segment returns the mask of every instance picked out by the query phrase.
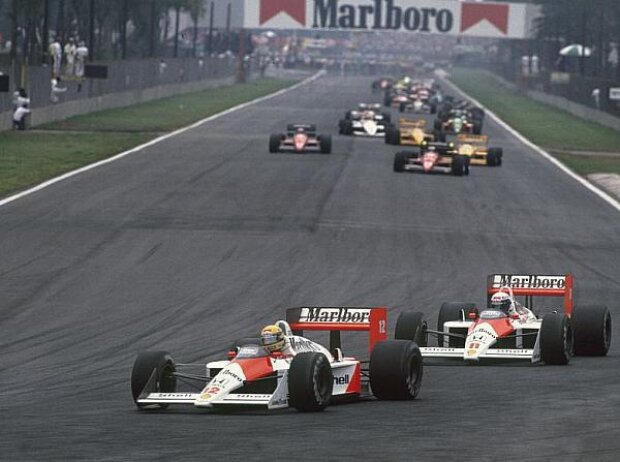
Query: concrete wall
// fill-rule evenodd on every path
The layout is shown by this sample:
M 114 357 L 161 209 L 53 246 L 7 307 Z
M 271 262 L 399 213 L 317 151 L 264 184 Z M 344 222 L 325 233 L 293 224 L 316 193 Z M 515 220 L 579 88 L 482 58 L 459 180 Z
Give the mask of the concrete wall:
M 566 111 L 578 117 L 595 122 L 620 132 L 620 119 L 609 114 L 571 101 L 565 98 L 560 97 L 533 90 L 527 90 L 527 96 L 539 102 L 553 106 Z M 515 92 L 519 91 L 516 85 L 489 71 L 488 74 L 500 83 Z
M 144 89 L 110 94 L 89 98 L 71 101 L 34 109 L 30 117 L 29 126 L 33 127 L 54 121 L 63 120 L 67 118 L 92 112 L 129 106 L 175 95 L 199 91 L 220 86 L 234 84 L 234 76 L 224 78 L 212 79 L 185 83 L 162 85 Z M 0 113 L 0 131 L 12 129 L 12 111 Z

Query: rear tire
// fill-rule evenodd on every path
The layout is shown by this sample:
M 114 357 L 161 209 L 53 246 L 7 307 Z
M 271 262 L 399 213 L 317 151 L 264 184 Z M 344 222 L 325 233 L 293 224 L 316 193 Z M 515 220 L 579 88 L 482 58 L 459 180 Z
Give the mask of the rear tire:
M 461 321 L 461 309 L 464 313 L 465 320 L 470 312 L 476 312 L 477 310 L 476 304 L 467 302 L 463 303 L 459 302 L 446 302 L 441 305 L 438 317 L 437 327 L 437 331 L 443 331 L 445 322 L 452 321 Z M 464 347 L 465 343 L 465 339 L 453 338 L 447 337 L 446 339 L 447 346 L 454 347 Z M 439 348 L 440 347 L 444 346 L 444 336 L 439 334 L 437 340 Z
M 288 374 L 289 405 L 296 408 L 299 412 L 314 412 L 323 411 L 329 403 L 331 399 L 333 388 L 333 375 L 330 363 L 324 354 L 316 352 L 303 352 L 296 355 L 291 363 Z
M 332 145 L 332 140 L 331 135 L 323 135 L 319 137 L 319 144 L 321 153 L 326 154 L 327 154 L 331 153 Z
M 386 131 L 385 136 L 385 140 L 386 144 L 395 145 L 399 145 L 400 143 L 400 130 L 393 127 L 394 126 L 389 126 Z
M 142 392 L 149 382 L 154 370 L 155 378 L 155 382 L 154 389 L 150 392 L 163 393 L 173 393 L 176 389 L 176 378 L 173 374 L 176 370 L 176 366 L 170 354 L 164 351 L 146 351 L 138 354 L 133 367 L 131 377 L 131 385 L 132 395 L 137 407 L 141 409 L 148 407 L 164 409 L 168 407 L 168 404 L 154 404 L 150 405 L 140 404 L 137 402 Z
M 272 153 L 277 153 L 280 149 L 281 142 L 282 138 L 282 135 L 278 134 L 271 134 L 269 140 L 269 152 Z
M 571 321 L 574 333 L 574 351 L 575 355 L 586 356 L 603 356 L 607 355 L 611 343 L 612 331 L 612 325 L 610 311 L 604 306 L 576 306 L 573 310 Z
M 453 158 L 451 168 L 451 173 L 455 176 L 462 176 L 466 174 L 467 166 L 466 164 L 467 160 L 465 156 L 459 155 L 454 155 Z
M 407 162 L 408 158 L 405 152 L 396 152 L 395 155 L 394 160 L 394 164 L 393 168 L 395 172 L 402 172 L 405 170 L 405 166 Z
M 398 316 L 395 329 L 395 339 L 400 340 L 409 340 L 414 342 L 420 346 L 427 346 L 427 325 L 422 312 L 404 311 Z
M 567 365 L 573 352 L 573 334 L 569 318 L 564 313 L 548 313 L 543 318 L 540 334 L 540 349 L 542 361 L 549 365 Z
M 419 348 L 414 342 L 407 340 L 387 340 L 376 344 L 371 354 L 369 367 L 370 375 L 370 384 L 373 395 L 382 400 L 410 400 L 416 397 L 420 390 L 423 374 L 423 361 Z

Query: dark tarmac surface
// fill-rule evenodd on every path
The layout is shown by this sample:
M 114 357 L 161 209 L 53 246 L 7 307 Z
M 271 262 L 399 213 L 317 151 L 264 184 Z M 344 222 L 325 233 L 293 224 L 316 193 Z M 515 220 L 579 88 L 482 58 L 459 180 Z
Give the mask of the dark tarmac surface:
M 145 349 L 168 349 L 180 363 L 220 359 L 232 339 L 252 334 L 284 315 L 285 307 L 304 305 L 389 306 L 390 332 L 400 310 L 423 310 L 434 327 L 441 302 L 463 300 L 484 303 L 485 275 L 495 272 L 575 274 L 576 302 L 608 304 L 615 322 L 620 323 L 620 216 L 613 208 L 488 120 L 485 129 L 495 145 L 504 146 L 504 165 L 499 168 L 473 167 L 469 178 L 392 172 L 394 147 L 377 140 L 334 135 L 332 155 L 268 154 L 268 134 L 283 131 L 287 122 L 318 123 L 319 133 L 335 133 L 339 117 L 359 102 L 381 100 L 370 92 L 370 78 L 324 78 L 300 89 L 221 118 L 125 158 L 77 176 L 0 208 L 0 459 L 8 461 L 103 460 L 390 460 L 617 461 L 620 457 L 620 341 L 616 338 L 607 358 L 574 358 L 568 366 L 488 367 L 426 367 L 420 399 L 410 402 L 365 402 L 331 407 L 319 414 L 296 413 L 209 414 L 186 408 L 150 413 L 136 411 L 130 395 L 129 378 L 136 352 Z M 360 352 L 367 339 L 360 334 L 345 338 L 345 344 Z

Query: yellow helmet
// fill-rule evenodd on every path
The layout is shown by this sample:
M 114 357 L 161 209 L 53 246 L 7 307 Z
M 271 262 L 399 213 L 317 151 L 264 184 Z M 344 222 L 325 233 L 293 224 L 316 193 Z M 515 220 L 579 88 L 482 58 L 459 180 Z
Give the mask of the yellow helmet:
M 271 352 L 276 352 L 280 351 L 284 348 L 286 340 L 285 339 L 284 334 L 281 328 L 275 325 L 268 325 L 262 329 L 261 334 L 261 345 Z

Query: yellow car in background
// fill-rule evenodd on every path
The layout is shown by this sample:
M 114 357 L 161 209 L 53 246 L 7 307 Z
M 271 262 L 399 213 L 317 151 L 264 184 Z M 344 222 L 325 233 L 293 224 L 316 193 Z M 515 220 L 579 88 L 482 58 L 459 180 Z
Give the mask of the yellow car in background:
M 445 141 L 445 136 L 443 137 L 436 130 L 432 133 L 426 132 L 426 120 L 422 119 L 413 120 L 411 119 L 401 118 L 399 121 L 399 128 L 392 128 L 385 131 L 385 143 L 393 145 L 402 145 L 419 146 L 424 142 Z

